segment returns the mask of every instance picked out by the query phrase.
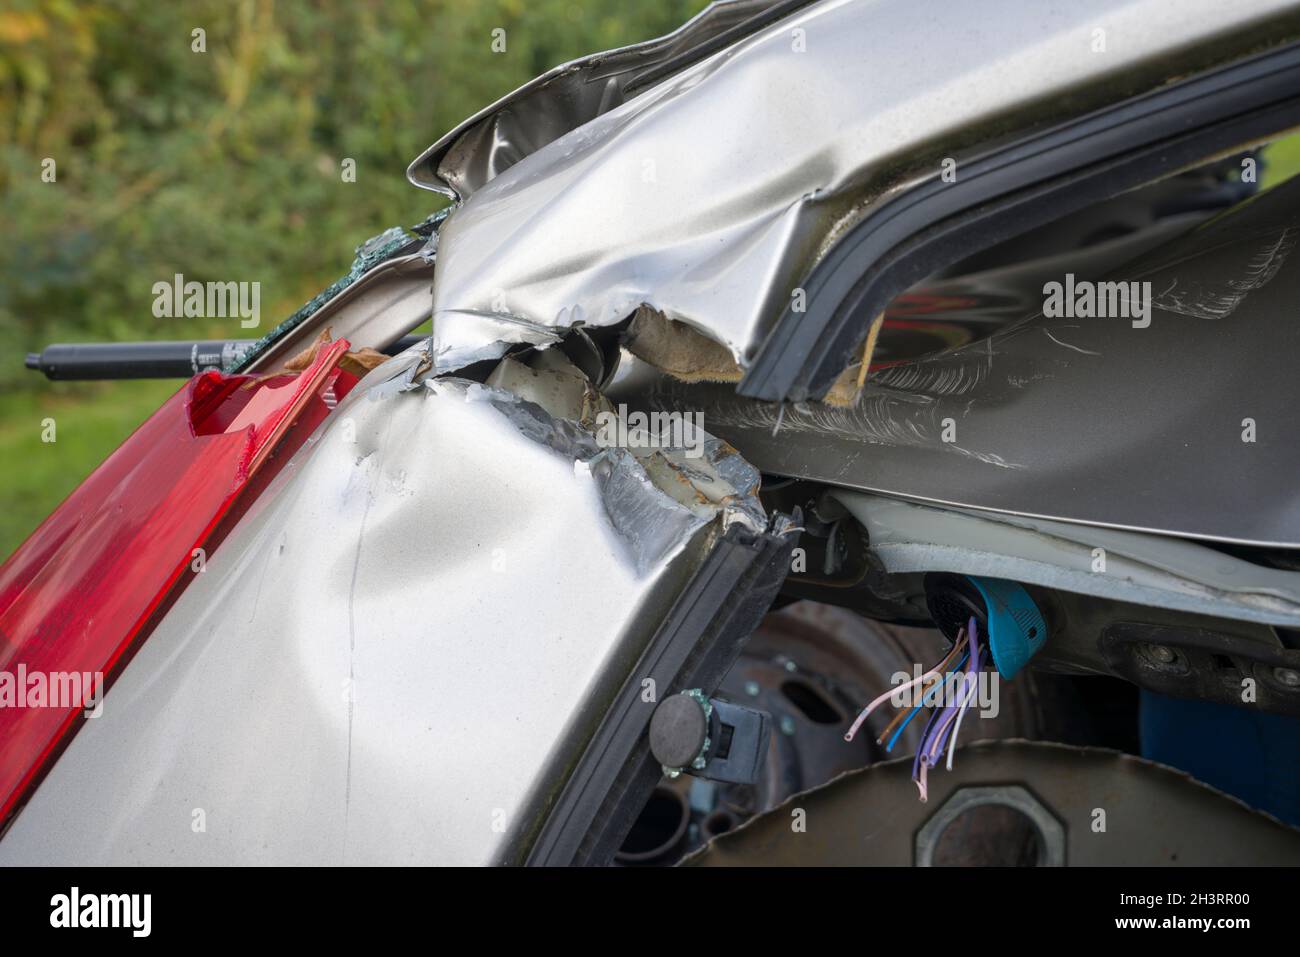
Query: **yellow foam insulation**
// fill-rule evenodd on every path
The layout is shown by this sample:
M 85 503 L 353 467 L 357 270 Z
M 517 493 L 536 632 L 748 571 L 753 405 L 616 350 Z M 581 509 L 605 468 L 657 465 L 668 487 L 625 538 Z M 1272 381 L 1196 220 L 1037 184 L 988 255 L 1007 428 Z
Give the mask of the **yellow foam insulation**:
M 361 377 L 388 359 L 386 355 L 370 347 L 366 347 L 359 350 L 346 352 L 338 363 L 340 368 L 354 375 Z M 326 327 L 318 335 L 311 345 L 285 362 L 284 371 L 299 372 L 307 368 L 314 360 L 319 349 L 332 342 L 331 327 Z
M 644 305 L 638 309 L 629 327 L 624 346 L 629 352 L 675 378 L 688 382 L 739 382 L 743 372 L 728 349 L 686 324 L 670 320 L 658 311 Z M 876 317 L 869 328 L 860 359 L 844 369 L 822 401 L 833 406 L 853 406 L 863 386 L 882 323 L 883 314 Z
M 644 305 L 638 308 L 629 327 L 623 346 L 632 354 L 662 371 L 685 382 L 739 382 L 743 372 L 727 348 L 685 324 L 667 319 L 662 313 Z
M 860 359 L 849 365 L 837 378 L 822 400 L 825 404 L 841 407 L 847 407 L 855 404 L 865 382 L 883 318 L 883 314 L 876 316 L 869 329 Z

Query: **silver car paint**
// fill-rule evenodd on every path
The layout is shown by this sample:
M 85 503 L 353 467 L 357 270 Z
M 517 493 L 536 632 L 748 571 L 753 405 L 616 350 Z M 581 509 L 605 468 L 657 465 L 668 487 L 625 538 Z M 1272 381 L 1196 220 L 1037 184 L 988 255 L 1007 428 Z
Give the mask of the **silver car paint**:
M 692 511 L 658 490 L 627 456 L 604 473 L 598 457 L 577 458 L 563 447 L 568 431 L 536 410 L 515 421 L 516 398 L 472 383 L 413 380 L 418 350 L 383 365 L 354 390 L 210 559 L 111 689 L 101 717 L 87 722 L 0 843 L 0 864 L 325 864 L 404 863 L 485 864 L 516 860 L 547 802 L 585 745 L 605 706 L 726 518 L 745 520 L 749 502 Z
M 113 687 L 102 717 L 86 724 L 0 844 L 0 863 L 495 863 L 516 858 L 522 841 L 663 608 L 707 550 L 713 525 L 652 498 L 677 529 L 646 557 L 619 535 L 589 469 L 527 437 L 490 401 L 458 384 L 408 387 L 418 353 L 387 364 L 349 398 L 209 561 Z M 642 301 L 712 334 L 744 362 L 791 284 L 856 208 L 851 198 L 870 173 L 957 129 L 1078 83 L 1095 81 L 1288 5 L 1261 1 L 1243 8 L 1190 0 L 1172 12 L 1155 2 L 947 4 L 889 2 L 823 3 L 695 67 L 532 153 L 485 182 L 446 225 L 434 293 L 436 344 L 442 369 L 501 351 L 502 342 L 553 343 L 558 326 L 618 321 Z M 919 38 L 915 46 L 862 55 L 867 35 Z M 1095 24 L 1103 24 L 1115 45 L 1107 58 L 1082 56 Z M 793 28 L 805 29 L 809 54 L 789 48 Z

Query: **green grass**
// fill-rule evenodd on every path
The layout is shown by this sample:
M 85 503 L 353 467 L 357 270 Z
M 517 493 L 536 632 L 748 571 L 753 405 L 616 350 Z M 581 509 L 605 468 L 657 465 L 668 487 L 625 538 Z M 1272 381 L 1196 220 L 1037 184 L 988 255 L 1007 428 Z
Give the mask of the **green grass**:
M 1261 188 L 1268 188 L 1290 178 L 1300 171 L 1300 134 L 1293 133 L 1267 145 L 1262 151 L 1265 162 L 1260 182 Z
M 0 560 L 7 558 L 36 526 L 149 415 L 182 384 L 177 380 L 85 384 L 47 383 L 38 391 L 0 395 L 0 546 Z M 55 442 L 42 441 L 43 419 L 52 418 L 55 424 Z

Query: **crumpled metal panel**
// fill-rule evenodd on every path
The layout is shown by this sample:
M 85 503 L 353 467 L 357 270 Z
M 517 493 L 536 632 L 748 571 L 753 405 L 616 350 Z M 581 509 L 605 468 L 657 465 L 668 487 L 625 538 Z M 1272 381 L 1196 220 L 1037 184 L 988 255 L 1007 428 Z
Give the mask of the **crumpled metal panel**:
M 628 91 L 656 69 L 766 11 L 793 6 L 790 0 L 718 0 L 667 36 L 613 50 L 590 55 L 553 68 L 458 125 L 421 154 L 408 168 L 408 178 L 413 184 L 461 200 L 525 156 L 580 125 L 624 102 Z
M 684 507 L 653 485 L 626 450 L 594 448 L 585 432 L 508 393 L 470 382 L 415 379 L 425 354 L 416 350 L 388 362 L 356 387 L 215 552 L 110 690 L 100 719 L 86 723 L 0 844 L 0 863 L 78 864 L 397 863 L 483 864 L 515 859 L 673 599 L 712 546 L 728 513 L 744 521 L 748 500 L 706 511 Z
M 1199 44 L 1202 55 L 1228 57 L 1240 53 L 1221 39 L 1288 9 L 1286 0 L 1259 0 L 1229 5 L 1213 0 L 1103 0 L 1085 5 L 1059 0 L 996 0 L 955 6 L 946 0 L 825 0 L 748 37 L 585 123 L 510 165 L 491 163 L 483 144 L 460 161 L 478 188 L 445 224 L 434 292 L 434 341 L 440 370 L 503 354 L 506 342 L 544 344 L 557 326 L 621 322 L 642 302 L 713 337 L 746 366 L 792 292 L 841 231 L 861 216 L 927 154 L 938 160 L 975 131 L 986 138 L 1021 124 L 1128 95 L 1125 78 L 1161 64 L 1176 72 L 1180 53 Z M 1093 53 L 1094 29 L 1106 30 L 1106 52 Z

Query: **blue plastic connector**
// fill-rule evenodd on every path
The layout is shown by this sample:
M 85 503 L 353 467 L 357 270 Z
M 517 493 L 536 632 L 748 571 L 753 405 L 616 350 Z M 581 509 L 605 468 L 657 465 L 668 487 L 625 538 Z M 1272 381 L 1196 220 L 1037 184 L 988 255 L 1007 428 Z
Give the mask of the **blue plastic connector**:
M 967 576 L 983 597 L 987 610 L 986 640 L 990 646 L 995 666 L 1003 678 L 1010 679 L 1041 649 L 1047 638 L 1047 630 L 1045 620 L 1033 600 L 1021 585 L 1012 581 L 975 576 Z

